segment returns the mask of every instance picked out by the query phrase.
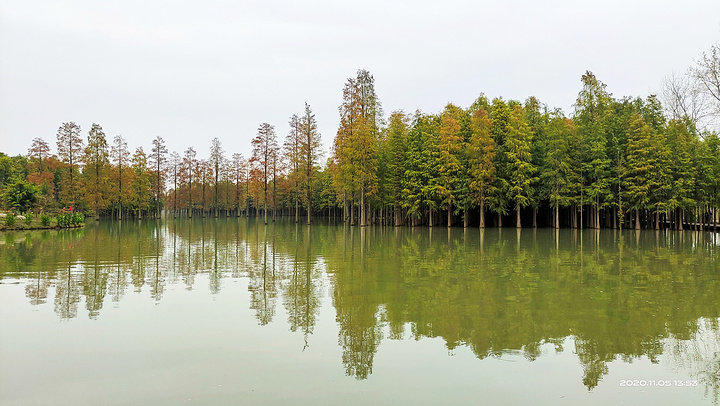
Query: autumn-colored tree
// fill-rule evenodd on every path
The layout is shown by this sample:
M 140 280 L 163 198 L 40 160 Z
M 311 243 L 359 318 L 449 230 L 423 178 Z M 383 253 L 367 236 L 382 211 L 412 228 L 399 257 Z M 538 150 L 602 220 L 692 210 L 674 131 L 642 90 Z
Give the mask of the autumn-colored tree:
M 129 192 L 127 192 L 130 176 L 129 168 L 131 164 L 130 159 L 130 154 L 127 143 L 121 135 L 117 135 L 114 139 L 110 154 L 114 168 L 111 177 L 111 200 L 117 207 L 117 218 L 122 220 L 123 212 L 123 207 L 130 202 Z
M 488 199 L 495 194 L 497 170 L 494 163 L 496 152 L 495 140 L 492 136 L 492 122 L 486 110 L 482 108 L 479 108 L 474 111 L 471 121 L 471 127 L 472 133 L 470 142 L 468 146 L 468 152 L 470 179 L 470 185 L 471 195 L 474 203 L 479 205 L 480 209 L 480 213 L 479 228 L 485 228 L 485 212 Z
M 162 197 L 164 194 L 166 175 L 166 169 L 168 151 L 164 141 L 160 136 L 159 136 L 152 140 L 152 147 L 149 162 L 152 172 L 151 182 L 154 193 L 153 200 L 154 198 L 154 204 L 155 215 L 159 217 L 162 207 Z
M 63 176 L 62 189 L 59 195 L 65 202 L 75 208 L 76 203 L 79 198 L 78 191 L 78 175 L 83 153 L 83 142 L 80 133 L 80 127 L 73 122 L 68 122 L 62 124 L 58 130 L 57 135 L 57 141 L 58 155 L 60 159 L 67 167 L 67 173 Z
M 268 188 L 270 177 L 272 173 L 274 159 L 277 154 L 277 143 L 275 130 L 273 126 L 267 123 L 262 123 L 258 129 L 257 136 L 252 140 L 253 152 L 251 160 L 258 168 L 262 177 L 262 192 L 264 219 L 265 224 L 268 224 L 267 217 Z
M 178 187 L 182 166 L 182 162 L 181 158 L 177 152 L 173 151 L 170 155 L 168 163 L 169 163 L 169 170 L 171 179 L 173 183 L 173 218 L 177 217 L 178 203 Z
M 148 167 L 147 157 L 142 147 L 138 147 L 132 157 L 132 177 L 130 185 L 131 193 L 130 202 L 134 211 L 136 216 L 140 218 L 150 209 L 151 195 L 151 188 L 150 173 Z
M 366 197 L 375 193 L 377 189 L 377 140 L 382 115 L 380 105 L 374 87 L 374 79 L 367 70 L 359 70 L 356 78 L 347 79 L 343 92 L 343 101 L 339 109 L 341 118 L 334 145 L 334 152 L 339 171 L 336 181 L 346 193 L 348 192 L 352 195 L 359 194 L 360 202 L 360 226 L 368 225 Z
M 41 138 L 36 138 L 32 140 L 32 145 L 28 151 L 28 156 L 29 160 L 28 167 L 28 181 L 38 186 L 41 196 L 46 198 L 45 201 L 49 203 L 48 199 L 52 197 L 54 193 L 54 174 L 50 169 L 48 162 L 50 155 L 50 148 L 48 143 Z M 41 200 L 40 204 L 44 204 Z
M 245 201 L 246 197 L 243 192 L 242 185 L 247 182 L 246 176 L 247 170 L 247 162 L 241 153 L 234 153 L 231 166 L 232 168 L 232 175 L 235 186 L 235 204 L 236 213 L 239 217 L 242 202 Z
M 193 176 L 195 173 L 194 171 L 197 166 L 196 157 L 196 152 L 193 147 L 189 147 L 184 154 L 182 166 L 183 172 L 183 177 L 187 185 L 187 191 L 188 201 L 187 205 L 188 209 L 188 217 L 192 218 L 193 213 L 193 209 L 192 186 L 194 178 Z
M 209 161 L 213 171 L 214 179 L 213 208 L 215 217 L 218 217 L 218 204 L 219 194 L 218 189 L 220 184 L 221 170 L 222 162 L 224 158 L 224 151 L 218 138 L 216 136 L 211 142 L 210 156 Z
M 84 200 L 90 209 L 92 209 L 98 216 L 100 211 L 106 209 L 109 205 L 110 201 L 109 166 L 109 155 L 108 146 L 105 134 L 100 125 L 93 123 L 87 139 L 87 145 L 84 151 L 84 159 L 85 165 L 83 173 L 83 190 Z

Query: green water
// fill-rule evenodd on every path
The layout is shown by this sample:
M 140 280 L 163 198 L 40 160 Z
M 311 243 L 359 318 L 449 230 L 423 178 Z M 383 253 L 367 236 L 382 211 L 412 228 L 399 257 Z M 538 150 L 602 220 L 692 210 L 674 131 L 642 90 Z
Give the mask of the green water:
M 504 229 L 351 228 L 338 224 L 299 225 L 285 220 L 266 226 L 251 219 L 199 219 L 172 222 L 92 223 L 82 230 L 0 233 L 0 405 L 93 404 L 393 404 L 647 404 L 720 404 L 720 236 L 712 233 L 596 230 Z

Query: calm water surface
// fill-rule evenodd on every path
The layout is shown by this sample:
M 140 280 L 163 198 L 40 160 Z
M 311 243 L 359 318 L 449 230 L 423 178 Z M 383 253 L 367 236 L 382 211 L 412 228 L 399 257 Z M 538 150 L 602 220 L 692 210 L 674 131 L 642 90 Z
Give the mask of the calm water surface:
M 180 221 L 129 223 L 98 222 L 80 230 L 0 233 L 0 405 L 153 404 L 517 404 L 720 405 L 720 236 L 711 233 L 641 232 L 505 229 L 348 228 L 340 224 L 320 224 L 309 227 L 283 221 L 266 226 L 251 219 L 199 219 Z

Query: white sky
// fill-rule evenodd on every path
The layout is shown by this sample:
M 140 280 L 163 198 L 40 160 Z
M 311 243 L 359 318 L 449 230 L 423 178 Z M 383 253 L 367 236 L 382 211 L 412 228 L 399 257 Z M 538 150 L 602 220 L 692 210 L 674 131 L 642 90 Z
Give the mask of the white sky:
M 659 90 L 663 75 L 686 70 L 698 56 L 720 40 L 720 0 L 650 1 L 517 0 L 511 1 L 262 1 L 68 1 L 0 0 L 0 150 L 10 155 L 26 154 L 33 138 L 42 137 L 55 149 L 56 131 L 63 122 L 74 121 L 81 126 L 84 138 L 94 121 L 102 126 L 110 143 L 115 135 L 123 134 L 132 150 L 140 146 L 149 152 L 151 139 L 162 136 L 170 151 L 182 152 L 193 145 L 201 159 L 209 155 L 210 139 L 218 136 L 227 154 L 251 154 L 250 141 L 263 121 L 275 125 L 280 143 L 288 132 L 288 118 L 309 103 L 316 115 L 327 152 L 336 132 L 343 84 L 362 67 L 375 76 L 376 91 L 387 115 L 394 110 L 439 112 L 449 101 L 467 108 L 482 91 L 488 96 L 523 100 L 531 95 L 570 114 L 584 70 L 592 70 L 614 96 L 646 96 Z

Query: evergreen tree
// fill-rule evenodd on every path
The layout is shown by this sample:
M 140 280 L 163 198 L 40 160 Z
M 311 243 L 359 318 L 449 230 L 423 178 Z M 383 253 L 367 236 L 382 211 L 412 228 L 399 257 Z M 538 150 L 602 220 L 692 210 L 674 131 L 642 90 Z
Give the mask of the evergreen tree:
M 591 72 L 587 71 L 582 77 L 583 87 L 578 96 L 575 106 L 575 115 L 574 119 L 577 124 L 578 132 L 583 147 L 583 174 L 586 179 L 581 196 L 581 211 L 586 202 L 585 198 L 590 203 L 592 208 L 591 227 L 599 229 L 600 209 L 613 201 L 610 188 L 610 161 L 607 151 L 607 127 L 610 110 L 611 95 L 606 91 L 606 85 L 599 81 Z
M 521 218 L 520 214 L 521 208 L 530 204 L 534 193 L 533 186 L 536 180 L 536 169 L 532 162 L 532 139 L 533 135 L 529 126 L 525 120 L 525 115 L 521 105 L 514 105 L 512 111 L 509 123 L 509 129 L 505 138 L 504 149 L 509 177 L 508 176 L 507 199 L 514 204 L 516 212 L 516 227 L 521 229 Z

